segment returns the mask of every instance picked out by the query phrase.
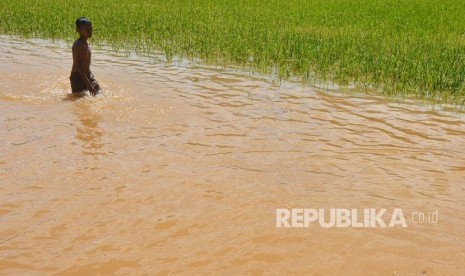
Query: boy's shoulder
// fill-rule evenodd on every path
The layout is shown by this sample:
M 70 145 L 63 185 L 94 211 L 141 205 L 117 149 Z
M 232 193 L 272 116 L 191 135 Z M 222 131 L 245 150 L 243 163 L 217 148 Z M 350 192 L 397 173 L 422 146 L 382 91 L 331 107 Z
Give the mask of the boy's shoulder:
M 72 49 L 74 50 L 82 47 L 80 42 L 78 38 L 73 44 Z
M 77 39 L 73 44 L 72 48 L 75 49 L 80 48 L 84 48 L 88 46 L 79 39 Z

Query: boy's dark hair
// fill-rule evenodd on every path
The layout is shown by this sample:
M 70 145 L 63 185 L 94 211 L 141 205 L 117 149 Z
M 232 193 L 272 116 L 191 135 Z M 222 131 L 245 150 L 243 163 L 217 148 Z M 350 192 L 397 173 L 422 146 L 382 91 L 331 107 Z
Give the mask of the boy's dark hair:
M 88 25 L 92 25 L 91 21 L 88 18 L 84 17 L 81 17 L 77 18 L 77 19 L 75 23 L 77 28 L 81 27 L 82 26 Z

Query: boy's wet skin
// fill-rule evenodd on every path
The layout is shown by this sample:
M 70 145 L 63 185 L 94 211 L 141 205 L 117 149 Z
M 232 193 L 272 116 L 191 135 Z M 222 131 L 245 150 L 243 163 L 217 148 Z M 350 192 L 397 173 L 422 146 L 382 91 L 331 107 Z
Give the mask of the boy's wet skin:
M 76 30 L 80 36 L 74 43 L 72 48 L 73 56 L 73 64 L 70 78 L 72 90 L 73 93 L 79 93 L 88 90 L 94 97 L 101 89 L 90 70 L 91 58 L 91 48 L 87 40 L 92 37 L 92 25 L 89 19 L 82 17 L 76 20 Z

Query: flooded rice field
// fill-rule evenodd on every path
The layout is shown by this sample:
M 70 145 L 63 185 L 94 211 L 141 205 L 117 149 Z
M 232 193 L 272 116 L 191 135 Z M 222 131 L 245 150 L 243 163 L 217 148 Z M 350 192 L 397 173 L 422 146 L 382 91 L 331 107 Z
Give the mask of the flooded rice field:
M 273 275 L 284 274 L 339 275 L 371 273 L 377 275 L 465 275 L 465 116 L 459 112 L 435 111 L 421 104 L 398 103 L 377 97 L 326 92 L 305 85 L 289 83 L 279 85 L 248 74 L 142 58 L 131 55 L 116 55 L 108 51 L 94 50 L 92 68 L 104 91 L 97 97 L 76 98 L 70 95 L 69 75 L 73 58 L 69 48 L 48 42 L 2 37 L 0 44 L 0 275 L 74 274 L 79 275 L 115 274 L 150 275 L 188 274 Z M 284 227 L 277 227 L 277 209 L 324 209 L 328 221 L 331 208 L 356 209 L 361 213 L 366 209 L 402 210 L 407 225 L 367 227 L 323 227 L 317 220 L 304 227 Z

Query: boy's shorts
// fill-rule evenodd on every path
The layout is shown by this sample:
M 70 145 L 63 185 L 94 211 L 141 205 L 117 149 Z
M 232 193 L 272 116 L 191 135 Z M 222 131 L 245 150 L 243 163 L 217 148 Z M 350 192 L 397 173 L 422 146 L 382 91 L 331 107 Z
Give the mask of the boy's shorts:
M 79 93 L 88 90 L 86 84 L 85 80 L 83 80 L 80 74 L 76 72 L 72 72 L 70 78 L 72 93 Z M 91 84 L 91 85 L 95 87 L 97 91 L 101 90 L 99 85 L 91 71 L 87 74 L 87 78 L 88 78 Z

